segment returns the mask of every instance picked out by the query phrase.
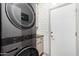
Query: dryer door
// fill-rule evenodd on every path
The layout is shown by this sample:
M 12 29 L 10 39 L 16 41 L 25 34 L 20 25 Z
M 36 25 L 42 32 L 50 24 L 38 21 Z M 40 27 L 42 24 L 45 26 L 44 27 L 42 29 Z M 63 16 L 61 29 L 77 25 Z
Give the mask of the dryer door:
M 31 4 L 26 4 L 28 3 L 24 4 L 26 3 L 9 3 L 5 5 L 5 8 L 6 14 L 12 24 L 16 27 L 20 29 L 27 29 L 32 27 L 35 23 L 35 13 L 33 8 Z
M 15 55 L 17 56 L 39 56 L 39 54 L 37 50 L 38 49 L 33 48 L 29 47 L 31 48 L 25 48 L 20 51 Z

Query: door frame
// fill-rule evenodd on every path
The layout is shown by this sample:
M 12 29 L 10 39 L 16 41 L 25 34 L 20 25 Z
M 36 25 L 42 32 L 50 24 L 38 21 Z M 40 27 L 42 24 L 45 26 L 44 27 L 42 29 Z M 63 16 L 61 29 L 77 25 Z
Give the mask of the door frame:
M 58 8 L 63 7 L 74 3 L 65 3 L 54 7 L 50 9 L 49 10 L 49 54 L 51 57 L 51 11 Z M 77 54 L 77 41 L 76 43 L 76 56 Z M 76 42 L 77 40 L 77 35 L 76 37 Z M 76 20 L 77 22 L 77 18 L 76 16 Z M 77 29 L 76 31 L 77 34 Z M 77 24 L 76 27 L 77 28 Z

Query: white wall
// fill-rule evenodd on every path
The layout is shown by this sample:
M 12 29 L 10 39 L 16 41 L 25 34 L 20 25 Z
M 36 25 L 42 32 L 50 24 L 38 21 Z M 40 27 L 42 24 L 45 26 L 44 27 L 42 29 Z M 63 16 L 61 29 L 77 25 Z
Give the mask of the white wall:
M 40 3 L 39 5 L 38 3 L 37 14 L 37 23 L 39 24 L 37 24 L 39 28 L 38 27 L 37 33 L 41 35 L 41 34 L 44 35 L 44 53 L 48 55 L 49 55 L 49 14 L 50 4 L 44 3 Z

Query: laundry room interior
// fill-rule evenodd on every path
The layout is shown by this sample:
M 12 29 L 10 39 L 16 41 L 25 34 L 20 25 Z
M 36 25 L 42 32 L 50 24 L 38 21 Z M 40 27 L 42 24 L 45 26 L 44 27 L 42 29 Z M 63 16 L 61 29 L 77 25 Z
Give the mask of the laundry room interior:
M 0 42 L 0 56 L 79 56 L 79 3 L 0 3 L 0 39 L 1 37 Z

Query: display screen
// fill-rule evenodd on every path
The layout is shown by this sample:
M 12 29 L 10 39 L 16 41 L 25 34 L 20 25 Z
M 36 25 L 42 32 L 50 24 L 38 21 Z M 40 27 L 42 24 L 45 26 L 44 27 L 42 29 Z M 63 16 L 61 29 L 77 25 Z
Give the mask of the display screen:
M 29 20 L 29 16 L 26 14 L 25 13 L 21 13 L 21 20 L 28 22 Z

